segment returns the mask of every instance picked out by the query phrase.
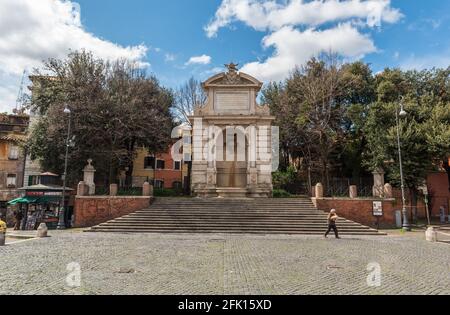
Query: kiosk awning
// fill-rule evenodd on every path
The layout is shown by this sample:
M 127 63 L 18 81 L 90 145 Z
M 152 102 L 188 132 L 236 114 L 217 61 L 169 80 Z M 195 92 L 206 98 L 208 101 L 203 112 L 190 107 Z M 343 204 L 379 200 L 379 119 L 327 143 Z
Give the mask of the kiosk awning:
M 39 204 L 58 203 L 61 199 L 61 197 L 57 196 L 27 196 L 15 199 L 8 202 L 8 205 L 25 204 Z
M 30 196 L 27 196 L 19 198 L 13 200 L 9 202 L 8 201 L 8 205 L 22 204 L 28 204 L 35 203 L 41 198 L 37 197 Z

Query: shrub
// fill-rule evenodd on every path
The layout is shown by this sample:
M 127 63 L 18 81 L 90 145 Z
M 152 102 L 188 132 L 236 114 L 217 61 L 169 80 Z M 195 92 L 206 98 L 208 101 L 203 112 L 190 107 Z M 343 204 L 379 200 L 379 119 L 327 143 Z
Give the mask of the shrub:
M 297 179 L 297 172 L 293 166 L 289 166 L 287 170 L 285 171 L 280 171 L 273 173 L 272 178 L 273 176 L 273 184 L 275 189 L 283 190 L 287 190 L 294 185 L 294 187 Z
M 289 198 L 293 196 L 288 192 L 282 189 L 274 189 L 273 192 L 273 198 Z
M 154 191 L 154 196 L 157 197 L 178 197 L 183 195 L 183 193 L 181 189 L 173 189 L 159 188 L 155 188 Z

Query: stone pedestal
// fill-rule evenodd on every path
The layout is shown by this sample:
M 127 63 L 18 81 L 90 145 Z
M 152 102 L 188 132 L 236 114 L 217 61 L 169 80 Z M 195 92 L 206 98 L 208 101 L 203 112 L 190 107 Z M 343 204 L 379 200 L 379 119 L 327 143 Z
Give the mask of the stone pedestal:
M 321 183 L 317 183 L 319 184 L 316 184 L 315 189 L 315 198 L 323 198 L 324 196 L 324 189 L 322 184 Z
M 375 197 L 383 198 L 384 196 L 384 188 L 385 182 L 384 178 L 385 172 L 380 168 L 377 169 L 377 170 L 372 173 L 374 178 L 373 195 Z
M 153 186 L 149 184 L 151 183 L 145 182 L 143 185 L 143 196 L 153 196 Z
M 84 184 L 88 186 L 89 190 L 89 195 L 95 195 L 95 187 L 94 176 L 96 171 L 94 167 L 92 165 L 93 160 L 91 159 L 89 159 L 87 160 L 88 164 L 83 170 L 84 174 L 83 179 Z
M 207 168 L 206 172 L 207 184 L 207 188 L 211 189 L 216 187 L 217 185 L 217 173 L 215 168 Z
M 118 192 L 118 185 L 116 184 L 111 184 L 110 187 L 110 196 L 117 196 Z
M 353 199 L 357 198 L 358 197 L 358 193 L 357 186 L 355 185 L 353 185 L 349 187 L 349 197 Z
M 80 181 L 77 187 L 77 196 L 83 196 L 88 195 L 89 191 L 89 189 L 82 180 L 81 183 Z
M 393 198 L 393 189 L 391 184 L 387 183 L 386 185 L 385 183 L 384 190 L 384 198 L 389 198 L 387 199 Z

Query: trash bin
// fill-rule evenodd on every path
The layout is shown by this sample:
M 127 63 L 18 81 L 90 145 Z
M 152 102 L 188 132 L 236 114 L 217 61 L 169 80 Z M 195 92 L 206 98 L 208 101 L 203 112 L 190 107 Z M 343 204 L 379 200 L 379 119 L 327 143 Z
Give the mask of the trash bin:
M 395 214 L 396 226 L 398 228 L 402 228 L 402 212 L 401 210 L 397 210 L 396 212 L 395 210 Z

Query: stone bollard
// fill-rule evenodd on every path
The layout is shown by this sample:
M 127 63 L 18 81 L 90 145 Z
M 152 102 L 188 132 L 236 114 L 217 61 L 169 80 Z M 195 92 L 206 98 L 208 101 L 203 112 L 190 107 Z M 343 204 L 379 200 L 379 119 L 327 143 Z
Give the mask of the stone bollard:
M 48 235 L 48 229 L 45 223 L 41 223 L 38 228 L 37 231 L 37 237 L 40 238 L 44 238 L 48 236 L 47 233 Z
M 393 189 L 391 184 L 388 183 L 384 185 L 384 198 L 389 198 L 387 199 L 393 198 Z
M 317 183 L 319 184 L 316 184 L 315 189 L 315 198 L 323 198 L 324 194 L 323 193 L 323 185 L 321 183 Z
M 428 227 L 425 234 L 426 234 L 426 240 L 430 242 L 437 242 L 437 233 L 434 227 Z
M 5 246 L 6 238 L 6 233 L 0 233 L 0 246 Z
M 354 199 L 358 197 L 358 195 L 357 186 L 355 185 L 351 185 L 349 188 L 349 194 L 351 199 Z
M 143 185 L 143 196 L 153 196 L 153 186 L 149 184 L 151 183 L 145 182 Z
M 110 187 L 110 196 L 117 196 L 118 192 L 118 185 L 116 184 L 111 184 Z
M 81 183 L 80 181 L 77 187 L 77 195 L 80 196 L 85 196 L 86 194 L 86 186 L 84 182 L 85 181 L 81 181 Z

